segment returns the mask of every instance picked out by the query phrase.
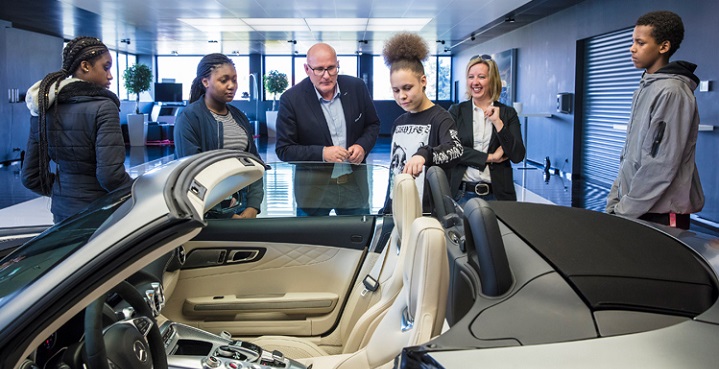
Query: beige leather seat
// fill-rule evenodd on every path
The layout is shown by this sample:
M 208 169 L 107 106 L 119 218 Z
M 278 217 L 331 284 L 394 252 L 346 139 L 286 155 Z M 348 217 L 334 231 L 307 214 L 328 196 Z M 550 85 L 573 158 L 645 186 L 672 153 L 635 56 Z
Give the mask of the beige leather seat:
M 444 230 L 435 218 L 417 218 L 412 225 L 408 241 L 403 248 L 407 250 L 408 258 L 403 271 L 404 284 L 400 293 L 379 323 L 365 347 L 354 353 L 319 357 L 299 360 L 306 365 L 312 365 L 312 369 L 363 369 L 385 367 L 392 367 L 394 358 L 400 353 L 403 347 L 417 345 L 427 342 L 441 332 L 445 313 L 449 274 Z
M 267 350 L 280 350 L 285 356 L 295 359 L 355 352 L 365 346 L 382 316 L 393 303 L 403 286 L 402 270 L 407 259 L 406 250 L 401 246 L 407 243 L 408 231 L 413 221 L 421 216 L 422 206 L 414 179 L 409 174 L 402 174 L 395 177 L 393 197 L 393 211 L 394 227 L 387 245 L 375 263 L 374 268 L 382 269 L 373 273 L 380 285 L 375 292 L 367 291 L 361 280 L 353 287 L 337 329 L 330 335 L 319 338 L 280 336 L 264 336 L 249 340 Z M 366 271 L 359 276 L 367 275 Z

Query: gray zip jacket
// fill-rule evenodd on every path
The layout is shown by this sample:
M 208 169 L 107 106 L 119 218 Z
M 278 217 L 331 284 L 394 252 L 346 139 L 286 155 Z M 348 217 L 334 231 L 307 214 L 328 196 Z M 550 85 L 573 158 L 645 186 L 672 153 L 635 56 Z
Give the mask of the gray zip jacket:
M 704 197 L 695 160 L 695 152 L 699 122 L 699 116 L 693 91 L 697 86 L 699 80 L 693 73 L 697 65 L 683 61 L 670 63 L 653 74 L 644 74 L 633 97 L 631 114 L 627 130 L 627 137 L 620 161 L 619 172 L 608 196 L 606 211 L 633 218 L 639 217 L 646 213 L 671 213 L 688 214 L 700 211 L 704 204 Z

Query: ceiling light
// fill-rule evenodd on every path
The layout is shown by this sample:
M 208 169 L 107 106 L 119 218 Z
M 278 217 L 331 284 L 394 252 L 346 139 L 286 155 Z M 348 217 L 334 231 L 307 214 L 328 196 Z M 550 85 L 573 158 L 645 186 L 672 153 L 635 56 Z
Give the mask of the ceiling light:
M 367 18 L 305 18 L 306 23 L 312 32 L 325 32 L 329 31 L 348 32 L 354 32 L 363 31 L 366 29 L 368 20 Z
M 203 32 L 207 33 L 230 32 L 249 32 L 254 30 L 239 18 L 178 18 L 178 20 L 195 28 Z
M 310 31 L 303 18 L 242 18 L 242 20 L 254 30 L 261 32 L 273 31 L 280 32 Z
M 514 23 L 516 21 L 515 18 L 511 17 L 507 17 L 505 20 L 505 22 L 512 23 Z
M 367 31 L 404 31 L 417 32 L 422 30 L 433 18 L 370 18 L 368 22 Z
M 306 25 L 303 18 L 242 18 L 242 21 L 251 26 L 253 26 L 282 25 L 292 26 L 301 25 Z
M 182 22 L 206 33 L 239 32 L 249 32 L 253 31 L 264 32 L 324 32 L 328 31 L 349 32 L 372 31 L 386 31 L 390 32 L 405 31 L 421 31 L 433 18 L 177 18 Z
M 308 26 L 312 27 L 315 26 L 335 26 L 339 27 L 346 26 L 366 26 L 368 22 L 368 18 L 306 18 L 304 19 Z
M 189 25 L 194 26 L 212 26 L 210 25 L 219 26 L 247 25 L 245 24 L 242 19 L 236 18 L 178 18 L 178 20 Z

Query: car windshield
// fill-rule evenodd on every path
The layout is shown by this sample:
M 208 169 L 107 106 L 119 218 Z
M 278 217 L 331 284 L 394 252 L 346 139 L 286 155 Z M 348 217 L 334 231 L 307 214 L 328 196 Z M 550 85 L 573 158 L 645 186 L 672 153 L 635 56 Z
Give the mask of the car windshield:
M 0 307 L 13 296 L 21 292 L 24 287 L 32 283 L 90 240 L 96 232 L 118 209 L 121 205 L 130 199 L 129 187 L 112 193 L 100 199 L 81 212 L 54 227 L 49 229 L 4 258 L 0 267 Z
M 381 165 L 359 165 L 316 163 L 294 163 L 279 162 L 268 164 L 269 168 L 265 173 L 264 180 L 265 192 L 258 217 L 282 217 L 336 215 L 354 215 L 377 214 L 383 208 L 388 187 L 389 175 L 389 168 Z

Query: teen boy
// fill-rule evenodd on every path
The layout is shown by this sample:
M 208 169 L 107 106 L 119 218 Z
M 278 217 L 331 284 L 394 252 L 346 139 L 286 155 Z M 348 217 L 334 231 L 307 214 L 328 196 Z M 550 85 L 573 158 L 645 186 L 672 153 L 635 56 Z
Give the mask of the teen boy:
M 685 229 L 689 229 L 689 214 L 701 210 L 705 201 L 695 161 L 695 150 L 698 131 L 699 117 L 693 92 L 700 80 L 693 73 L 697 65 L 684 61 L 668 62 L 670 58 L 679 47 L 684 35 L 684 28 L 680 16 L 668 11 L 658 11 L 645 14 L 637 20 L 632 36 L 631 57 L 635 67 L 646 70 L 633 97 L 632 110 L 627 130 L 626 142 L 620 160 L 619 172 L 608 196 L 606 211 L 613 214 L 642 219 Z

